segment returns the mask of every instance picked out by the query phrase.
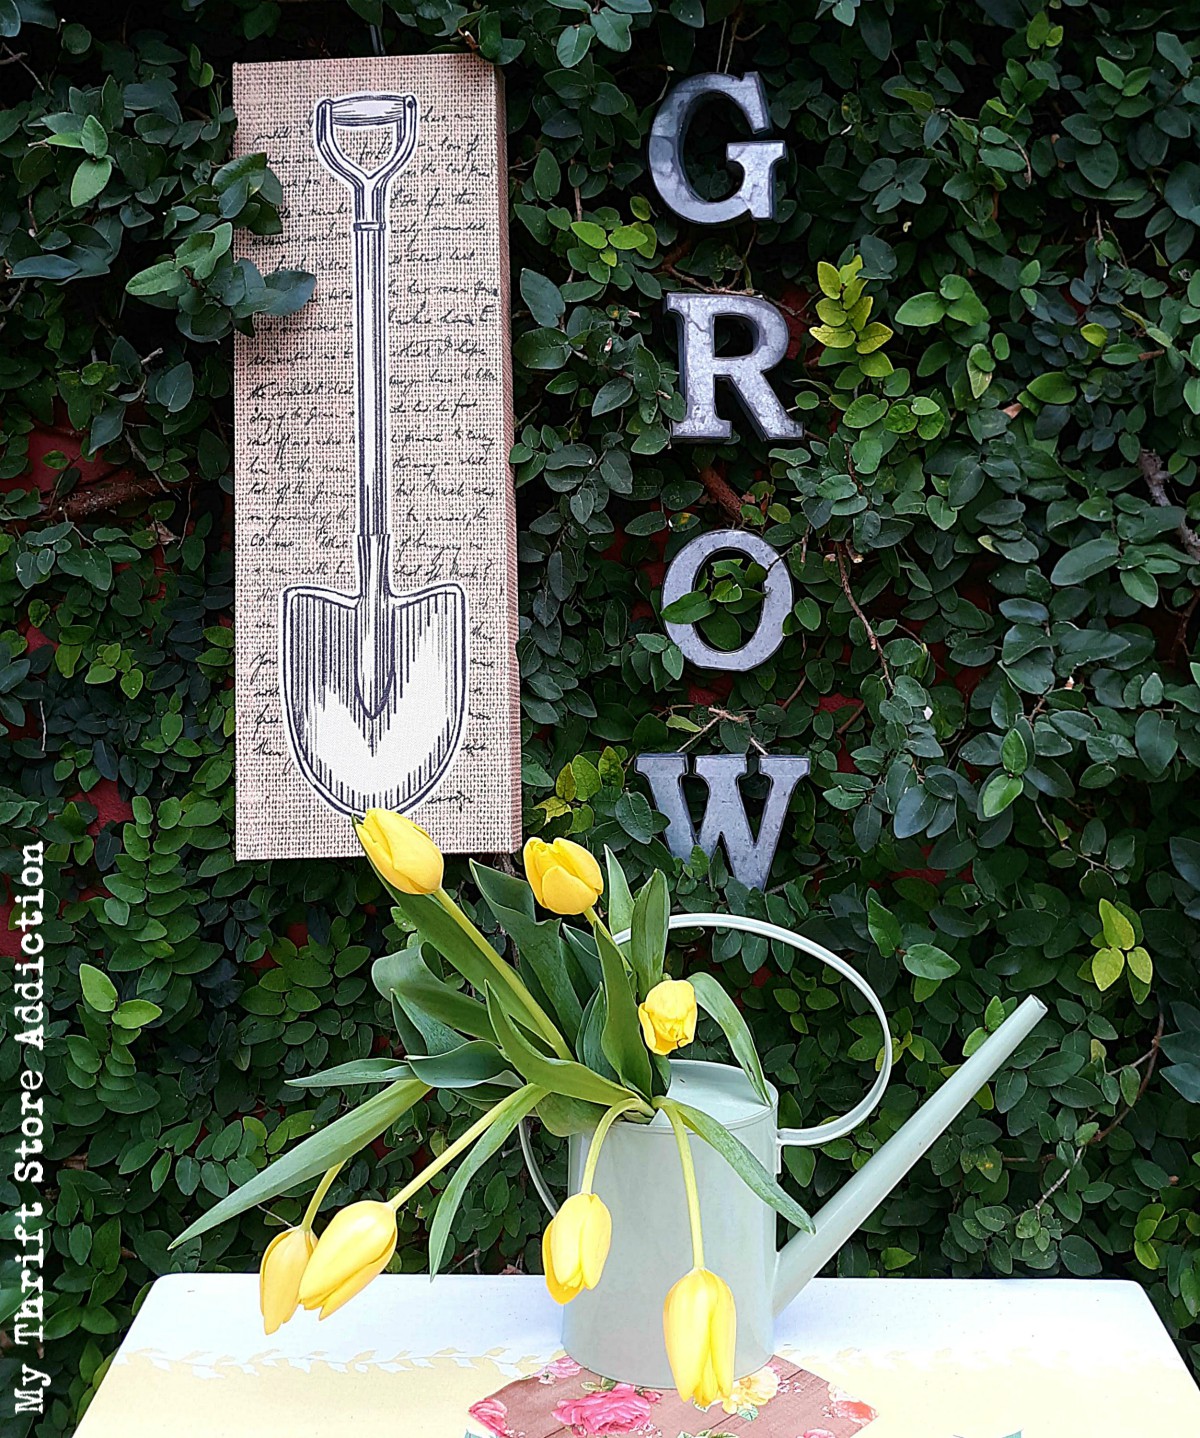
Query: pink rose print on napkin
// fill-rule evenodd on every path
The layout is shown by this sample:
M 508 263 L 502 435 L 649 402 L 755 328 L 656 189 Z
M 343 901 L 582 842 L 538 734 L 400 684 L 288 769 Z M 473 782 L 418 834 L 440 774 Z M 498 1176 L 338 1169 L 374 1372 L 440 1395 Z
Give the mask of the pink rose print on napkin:
M 609 1435 L 630 1434 L 644 1427 L 651 1414 L 652 1406 L 660 1401 L 661 1395 L 655 1390 L 639 1390 L 628 1384 L 617 1384 L 611 1388 L 587 1393 L 581 1397 L 561 1400 L 554 1408 L 552 1416 L 583 1438 L 605 1438 Z
M 735 1385 L 736 1403 L 716 1403 L 706 1411 L 682 1402 L 673 1390 L 660 1391 L 604 1379 L 565 1356 L 549 1363 L 529 1378 L 518 1379 L 472 1406 L 468 1412 L 485 1438 L 634 1438 L 692 1438 L 709 1433 L 738 1438 L 855 1438 L 877 1416 L 873 1407 L 779 1356 Z
M 551 1383 L 557 1380 L 567 1379 L 577 1376 L 581 1371 L 581 1365 L 575 1360 L 565 1355 L 547 1364 L 536 1376 L 539 1382 L 545 1384 Z
M 852 1397 L 836 1387 L 831 1387 L 830 1392 L 832 1417 L 853 1421 L 857 1427 L 864 1427 L 876 1418 L 876 1411 L 869 1405 Z
M 511 1431 L 507 1424 L 507 1407 L 496 1394 L 481 1400 L 470 1407 L 469 1414 L 495 1438 L 508 1438 Z

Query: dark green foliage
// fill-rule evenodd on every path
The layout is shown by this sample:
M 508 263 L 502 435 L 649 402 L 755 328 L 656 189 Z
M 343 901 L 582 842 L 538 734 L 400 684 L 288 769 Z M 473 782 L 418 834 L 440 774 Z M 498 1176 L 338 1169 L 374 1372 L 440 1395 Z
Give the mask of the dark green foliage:
M 42 0 L 0 0 L 6 110 L 0 116 L 0 603 L 0 715 L 8 726 L 0 814 L 14 840 L 36 833 L 52 845 L 54 1212 L 50 1360 L 58 1393 L 41 1435 L 68 1433 L 146 1284 L 172 1268 L 249 1268 L 297 1197 L 167 1254 L 167 1243 L 205 1208 L 343 1105 L 340 1090 L 286 1088 L 289 1076 L 390 1052 L 391 1016 L 369 983 L 369 959 L 401 945 L 366 863 L 235 863 L 231 844 L 230 330 L 305 301 L 303 275 L 260 276 L 236 260 L 239 227 L 273 227 L 280 195 L 266 161 L 228 166 L 230 60 L 372 53 L 374 35 L 389 51 L 474 47 L 506 67 L 509 109 L 528 830 L 612 846 L 637 885 L 656 864 L 672 873 L 677 906 L 740 908 L 804 930 L 860 963 L 894 1014 L 899 1072 L 881 1113 L 856 1136 L 788 1157 L 796 1196 L 812 1210 L 1027 990 L 1039 991 L 1052 1013 L 1018 1059 L 840 1256 L 845 1274 L 1099 1274 L 1138 1278 L 1193 1361 L 1200 1353 L 1200 1085 L 1197 587 L 1200 582 L 1200 162 L 1200 8 L 860 0 L 455 4 L 450 0 L 350 0 L 349 5 L 170 0 L 59 23 Z M 645 132 L 672 74 L 760 70 L 789 150 L 777 222 L 697 231 L 661 213 L 644 167 Z M 747 434 L 719 450 L 666 447 L 680 404 L 660 296 L 679 285 L 756 290 L 782 305 L 796 341 L 782 388 L 806 415 L 809 439 L 773 454 Z M 719 858 L 672 866 L 630 760 L 687 741 L 690 748 L 811 754 L 765 897 L 738 889 Z M 714 971 L 739 999 L 793 1125 L 848 1107 L 868 1082 L 879 1039 L 846 990 L 750 937 L 713 939 Z M 735 521 L 787 554 L 798 598 L 787 640 L 767 666 L 732 678 L 687 672 L 658 615 L 663 560 L 689 533 Z M 538 1203 L 509 1150 L 465 1194 L 447 1258 L 464 1271 L 537 1263 Z M 394 1188 L 468 1119 L 427 1100 L 342 1173 L 331 1201 Z M 687 603 L 711 643 L 733 648 L 755 623 L 758 574 L 726 562 Z M 716 194 L 726 115 L 716 109 L 695 127 L 696 182 Z M 401 1264 L 423 1265 L 433 1193 L 402 1215 Z M 104 452 L 98 480 L 69 434 Z M 0 1048 L 6 1094 L 17 1053 Z

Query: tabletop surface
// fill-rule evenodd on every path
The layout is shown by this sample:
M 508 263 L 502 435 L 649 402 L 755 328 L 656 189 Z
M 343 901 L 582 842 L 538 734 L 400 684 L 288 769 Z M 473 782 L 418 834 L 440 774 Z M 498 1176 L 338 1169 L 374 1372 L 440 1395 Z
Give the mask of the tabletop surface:
M 257 1309 L 257 1275 L 173 1275 L 153 1285 L 77 1433 L 82 1438 L 252 1438 L 327 1438 L 353 1432 L 356 1438 L 492 1438 L 505 1424 L 488 1413 L 492 1395 L 530 1374 L 549 1384 L 547 1365 L 560 1354 L 559 1312 L 536 1277 L 384 1276 L 324 1323 L 304 1312 L 267 1339 Z M 776 1352 L 826 1381 L 845 1412 L 860 1415 L 848 1428 L 874 1438 L 1200 1438 L 1200 1393 L 1139 1285 L 1118 1280 L 831 1280 L 812 1281 L 778 1321 Z M 696 1413 L 696 1435 L 752 1432 L 755 1426 Z M 663 1433 L 650 1422 L 637 1428 L 554 1426 L 555 1434 Z M 826 1427 L 808 1428 L 806 1438 L 828 1438 Z

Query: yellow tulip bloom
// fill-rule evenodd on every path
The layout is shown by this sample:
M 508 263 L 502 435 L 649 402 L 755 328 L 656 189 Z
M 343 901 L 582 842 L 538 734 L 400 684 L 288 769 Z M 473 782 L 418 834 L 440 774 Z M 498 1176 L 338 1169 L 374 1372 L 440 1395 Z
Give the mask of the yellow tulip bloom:
M 442 887 L 444 869 L 443 855 L 424 829 L 398 813 L 372 808 L 355 828 L 363 849 L 381 877 L 402 893 L 417 895 L 433 894 Z
M 638 1014 L 645 1043 L 652 1052 L 659 1055 L 666 1055 L 694 1040 L 697 1017 L 697 1005 L 693 985 L 686 980 L 664 979 L 651 989 L 643 1003 L 638 1006 Z
M 260 1267 L 260 1305 L 266 1335 L 272 1334 L 292 1317 L 297 1307 L 300 1283 L 317 1243 L 317 1238 L 310 1228 L 301 1227 L 285 1230 L 274 1237 L 264 1253 Z
M 593 907 L 603 893 L 604 883 L 600 866 L 591 853 L 580 845 L 564 838 L 559 838 L 550 843 L 535 838 L 527 841 L 523 854 L 526 877 L 539 904 L 550 911 L 563 915 L 578 915 Z
M 668 1357 L 678 1393 L 683 1401 L 691 1400 L 703 1410 L 719 1399 L 728 1399 L 732 1392 L 736 1323 L 734 1299 L 728 1286 L 720 1277 L 703 1268 L 694 1268 L 673 1286 L 665 1301 L 663 1315 L 664 1333 Z
M 542 1250 L 547 1288 L 556 1302 L 565 1306 L 585 1288 L 592 1289 L 599 1282 L 610 1247 L 612 1227 L 611 1214 L 601 1199 L 593 1193 L 579 1193 L 568 1197 L 544 1232 Z
M 395 1211 L 389 1203 L 368 1200 L 354 1203 L 336 1213 L 321 1236 L 301 1280 L 298 1299 L 306 1310 L 320 1308 L 322 1320 L 329 1316 L 368 1285 L 387 1265 L 397 1245 L 397 1223 Z

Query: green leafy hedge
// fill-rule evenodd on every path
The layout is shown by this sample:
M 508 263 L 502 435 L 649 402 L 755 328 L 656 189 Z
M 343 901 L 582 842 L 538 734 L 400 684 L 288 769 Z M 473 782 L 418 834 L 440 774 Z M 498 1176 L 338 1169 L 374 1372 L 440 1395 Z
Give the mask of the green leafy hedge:
M 166 1244 L 199 1212 L 337 1109 L 338 1098 L 285 1087 L 288 1076 L 370 1054 L 389 1030 L 367 963 L 399 940 L 366 863 L 235 863 L 232 851 L 230 331 L 305 302 L 307 278 L 239 263 L 239 230 L 274 228 L 281 196 L 266 159 L 229 165 L 231 60 L 472 48 L 506 67 L 509 111 L 527 830 L 613 845 L 635 879 L 668 859 L 632 758 L 668 748 L 809 753 L 766 896 L 738 888 L 719 857 L 674 868 L 681 902 L 768 914 L 857 959 L 894 1013 L 899 1072 L 883 1109 L 856 1137 L 788 1157 L 795 1192 L 815 1204 L 880 1143 L 1026 990 L 1041 993 L 1052 1013 L 1006 1073 L 840 1255 L 843 1274 L 1101 1274 L 1137 1277 L 1193 1362 L 1200 1356 L 1200 1082 L 1197 599 L 1200 594 L 1200 162 L 1200 42 L 1195 8 L 1086 4 L 1082 1 L 782 0 L 519 0 L 468 10 L 450 1 L 174 0 L 58 19 L 43 0 L 0 0 L 0 62 L 10 108 L 0 114 L 0 716 L 6 726 L 0 811 L 11 838 L 48 841 L 58 910 L 51 924 L 54 1276 L 47 1354 L 58 1390 L 40 1435 L 69 1433 L 148 1283 L 173 1268 L 252 1268 L 277 1218 L 254 1213 L 169 1256 Z M 645 170 L 645 134 L 673 77 L 714 68 L 760 71 L 789 150 L 776 222 L 694 230 L 661 211 Z M 754 290 L 781 305 L 794 337 L 782 389 L 807 420 L 804 443 L 670 449 L 667 425 L 681 410 L 661 296 L 672 288 Z M 847 1107 L 867 1083 L 879 1041 L 847 990 L 752 938 L 719 937 L 710 958 L 750 1015 L 790 1123 Z M 786 641 L 768 665 L 733 678 L 686 671 L 658 613 L 664 560 L 694 531 L 733 524 L 757 531 L 787 556 L 798 597 Z M 541 1214 L 515 1154 L 504 1154 L 459 1211 L 454 1262 L 464 1271 L 536 1264 Z M 345 1171 L 333 1198 L 393 1189 L 463 1124 L 429 1102 Z M 754 624 L 762 573 L 730 561 L 687 601 L 710 642 L 732 648 Z M 718 194 L 727 115 L 714 108 L 693 137 L 697 182 Z M 404 1213 L 401 1264 L 423 1264 L 427 1205 Z M 0 1314 L 16 1306 L 12 1267 L 3 1270 Z M 4 1043 L 0 1079 L 12 1079 L 17 1046 Z

